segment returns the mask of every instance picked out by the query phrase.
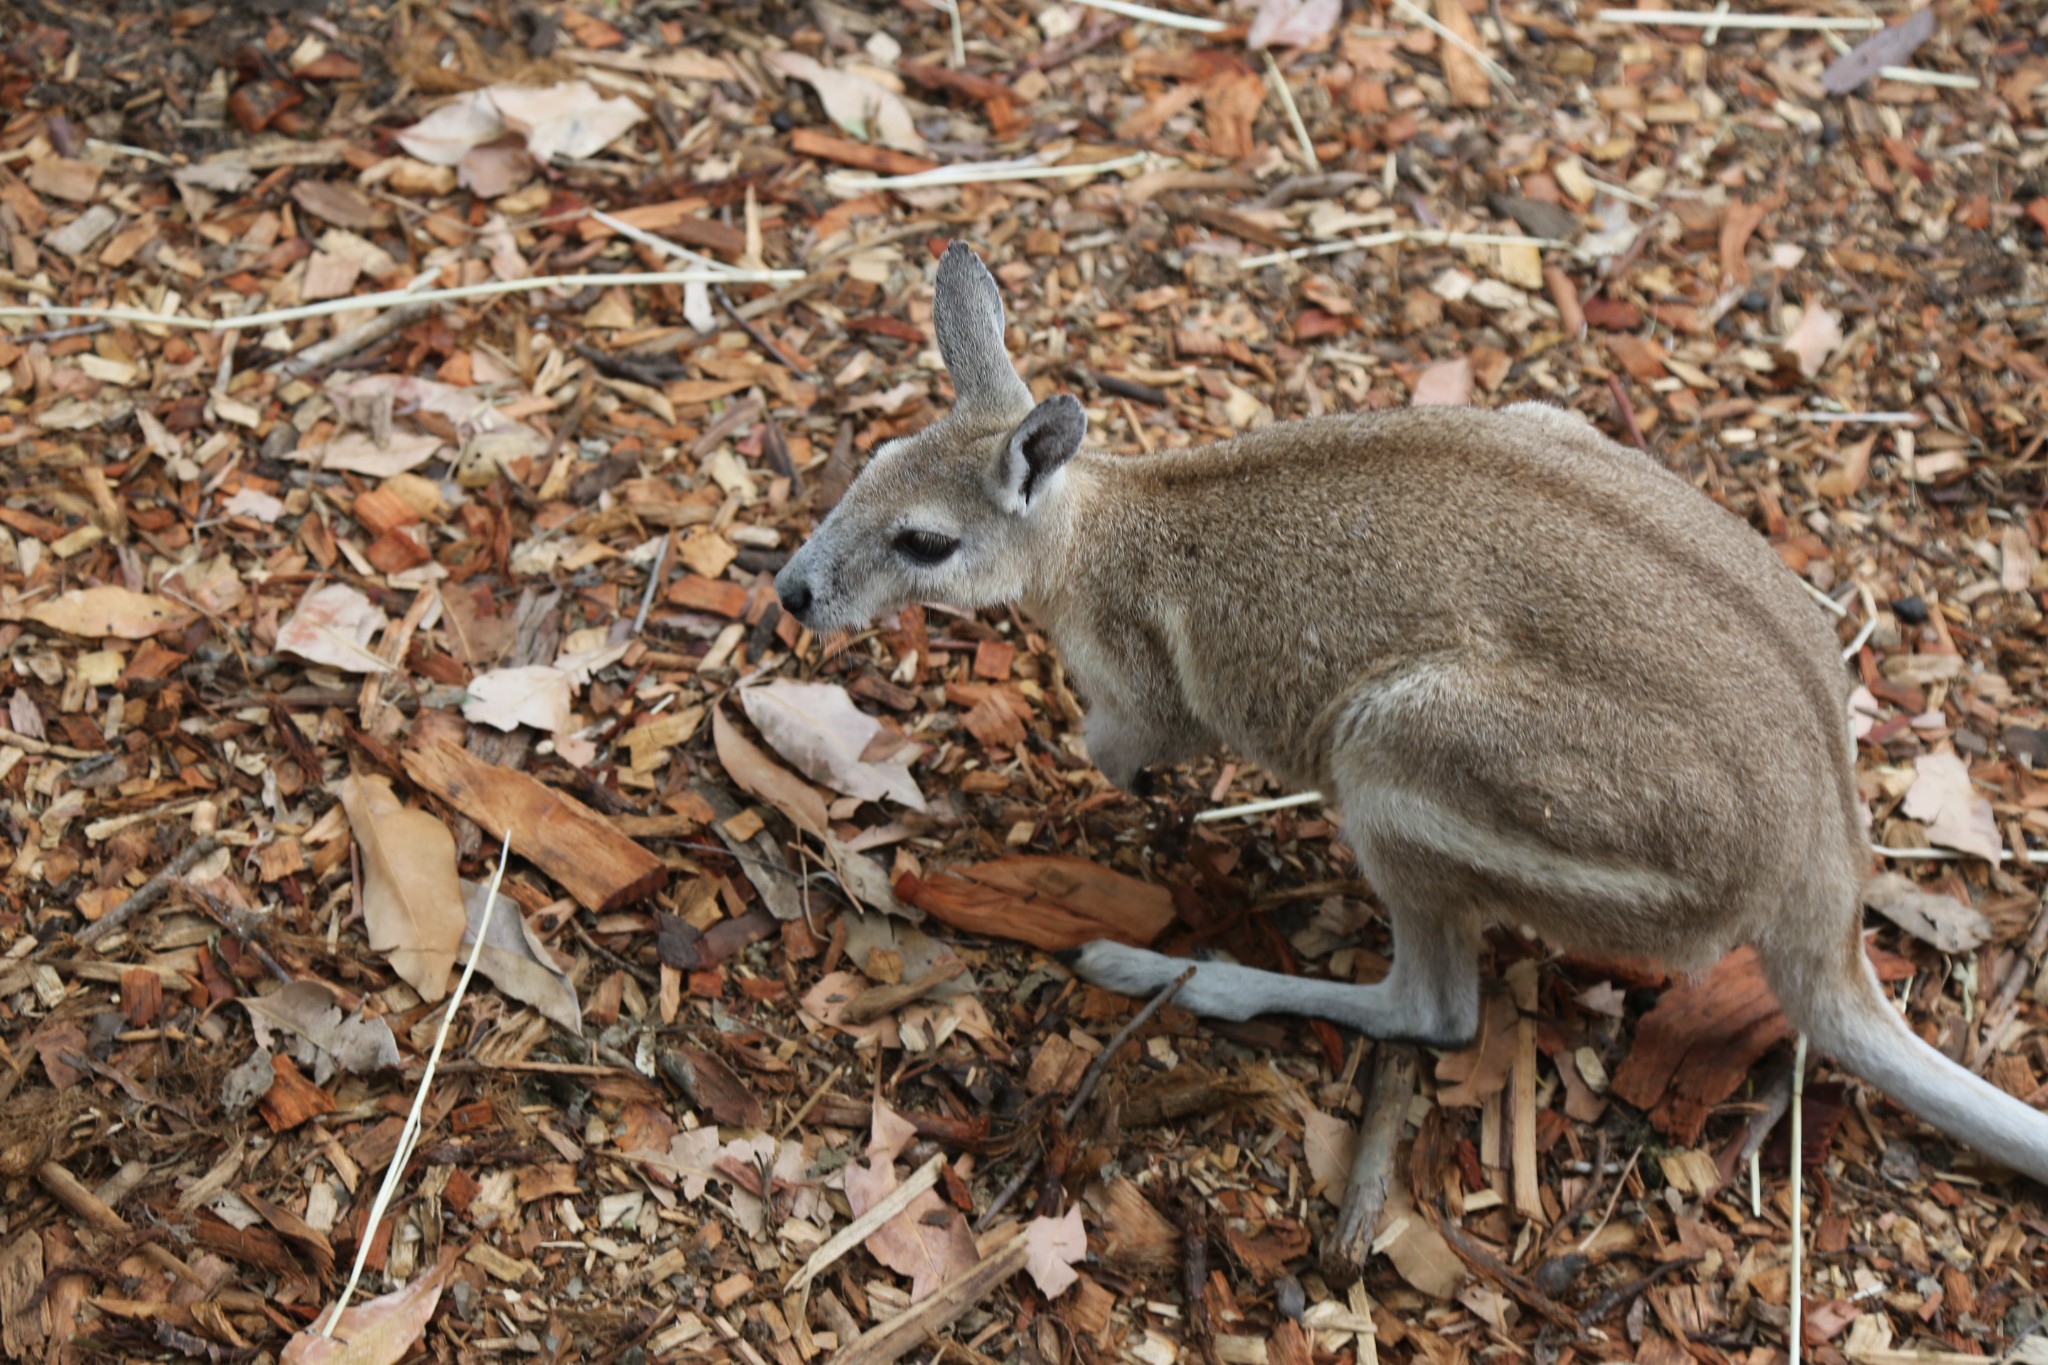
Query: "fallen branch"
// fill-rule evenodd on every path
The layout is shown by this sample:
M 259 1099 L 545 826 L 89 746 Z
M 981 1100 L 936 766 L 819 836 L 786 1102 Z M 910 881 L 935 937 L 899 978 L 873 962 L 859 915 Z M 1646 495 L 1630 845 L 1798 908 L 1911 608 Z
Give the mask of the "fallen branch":
M 151 877 L 128 898 L 108 911 L 98 920 L 90 924 L 76 936 L 77 944 L 91 946 L 112 933 L 137 915 L 153 906 L 165 896 L 171 888 L 195 866 L 221 847 L 219 839 L 210 835 L 202 837 L 182 850 L 173 860 Z
M 335 299 L 284 309 L 213 319 L 127 308 L 62 305 L 0 305 L 0 318 L 76 317 L 214 333 L 247 330 L 337 314 L 553 289 L 579 291 L 585 288 L 663 284 L 756 282 L 777 283 L 802 279 L 804 272 L 788 270 L 722 271 L 694 270 L 542 276 L 420 291 L 401 289 Z
M 950 1280 L 930 1296 L 843 1346 L 834 1357 L 834 1365 L 891 1365 L 960 1317 L 965 1311 L 1026 1266 L 1029 1240 L 1021 1233 L 964 1274 Z
M 1595 15 L 1596 20 L 1603 23 L 1632 23 L 1653 26 L 1659 25 L 1698 28 L 1792 31 L 1870 31 L 1885 28 L 1885 21 L 1879 18 L 1825 17 L 1725 13 L 1699 13 L 1663 10 L 1605 9 Z
M 784 1296 L 803 1293 L 817 1276 L 903 1211 L 921 1194 L 935 1186 L 945 1159 L 942 1154 L 931 1158 L 902 1184 L 820 1246 L 783 1287 Z
M 1084 177 L 1128 168 L 1144 163 L 1151 154 L 1140 152 L 1100 162 L 1048 165 L 1029 159 L 965 163 L 888 177 L 836 171 L 826 177 L 828 187 L 837 192 L 853 194 L 890 190 L 923 189 L 960 185 Z
M 1358 1141 L 1336 1227 L 1326 1238 L 1320 1257 L 1324 1278 L 1335 1288 L 1346 1288 L 1360 1280 L 1393 1175 L 1393 1154 L 1406 1122 L 1419 1073 L 1419 1055 L 1414 1045 L 1377 1043 L 1373 1077 L 1358 1135 Z

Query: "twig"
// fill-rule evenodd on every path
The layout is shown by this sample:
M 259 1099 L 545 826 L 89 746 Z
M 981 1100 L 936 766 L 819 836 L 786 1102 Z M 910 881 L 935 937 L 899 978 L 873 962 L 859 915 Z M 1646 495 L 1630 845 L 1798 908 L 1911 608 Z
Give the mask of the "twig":
M 347 332 L 309 346 L 272 367 L 281 380 L 304 378 L 316 370 L 356 354 L 400 330 L 432 309 L 432 302 L 416 302 L 394 308 Z M 441 267 L 432 267 L 406 286 L 405 291 L 416 295 L 441 276 Z
M 788 369 L 801 380 L 813 383 L 815 376 L 782 349 L 780 345 L 739 312 L 720 285 L 712 284 L 711 293 L 722 309 L 768 356 Z
M 950 1323 L 1008 1279 L 1026 1267 L 1029 1239 L 1021 1233 L 963 1274 L 948 1281 L 930 1296 L 840 1347 L 833 1365 L 891 1365 Z
M 1309 791 L 1285 796 L 1224 807 L 1220 807 L 1198 813 L 1192 818 L 1195 823 L 1207 823 L 1236 818 L 1255 816 L 1277 810 L 1319 803 L 1325 799 L 1321 791 Z
M 1080 4 L 1128 18 L 1193 32 L 1218 33 L 1226 31 L 1229 25 L 1221 21 L 1167 11 L 1122 0 L 1075 0 Z
M 1411 0 L 1396 0 L 1395 10 L 1408 16 L 1444 41 L 1458 48 L 1475 61 L 1489 78 L 1512 96 L 1515 84 L 1514 77 L 1492 57 L 1434 17 Z
M 886 177 L 856 172 L 834 172 L 825 177 L 828 187 L 840 192 L 863 193 L 888 190 L 919 189 L 962 185 L 1082 177 L 1135 167 L 1149 159 L 1150 153 L 1141 151 L 1117 158 L 1096 162 L 1047 165 L 1028 158 L 1018 160 L 963 163 L 910 174 Z
M 1577 1252 L 1584 1253 L 1611 1219 L 1620 1198 L 1626 1187 L 1626 1181 L 1636 1166 L 1644 1147 L 1638 1145 L 1618 1177 L 1613 1191 L 1599 1221 L 1579 1244 Z
M 100 919 L 85 927 L 75 938 L 79 945 L 90 946 L 105 938 L 138 914 L 152 907 L 166 895 L 170 889 L 196 865 L 222 847 L 216 837 L 207 834 L 190 844 L 124 901 L 106 912 Z
M 935 1186 L 946 1158 L 941 1154 L 931 1158 L 902 1184 L 819 1247 L 785 1285 L 782 1292 L 785 1297 L 803 1292 L 822 1272 L 904 1210 L 921 1194 Z
M 835 1066 L 809 1097 L 777 1134 L 778 1139 L 786 1138 L 796 1130 L 826 1096 L 844 1069 L 844 1063 Z
M 1570 244 L 1560 240 L 1515 234 L 1461 232 L 1424 228 L 1393 230 L 1239 259 L 1240 269 L 1252 269 L 1283 262 L 1385 245 L 1402 244 L 1438 246 L 1524 245 L 1544 249 L 1566 249 Z
M 1300 146 L 1305 164 L 1311 173 L 1319 173 L 1321 168 L 1315 149 L 1287 82 L 1270 49 L 1262 51 L 1269 82 L 1280 101 L 1287 118 Z
M 696 269 L 679 271 L 539 276 L 513 280 L 499 280 L 418 292 L 400 289 L 340 298 L 286 309 L 212 319 L 126 308 L 65 305 L 0 305 L 0 318 L 78 317 L 206 332 L 247 330 L 342 313 L 554 289 L 577 291 L 587 288 L 681 283 L 784 282 L 802 279 L 804 272 L 787 270 L 717 272 Z
M 654 562 L 650 569 L 648 581 L 631 628 L 631 635 L 638 636 L 642 631 L 651 609 L 651 605 L 660 586 L 669 546 L 673 533 L 664 533 L 658 545 Z
M 1632 404 L 1618 375 L 1609 374 L 1607 383 L 1616 415 L 1621 421 L 1632 443 L 1638 450 L 1647 452 L 1648 446 Z
M 1196 973 L 1196 967 L 1190 966 L 1149 1001 L 1106 1045 L 1087 1069 L 1074 1095 L 1062 1111 L 1062 1121 L 1070 1125 L 1092 1094 L 1114 1055 L 1159 1009 L 1176 995 Z M 1043 1151 L 1033 1154 L 1014 1178 L 1002 1189 L 976 1222 L 975 1231 L 985 1231 L 995 1217 L 1016 1195 L 1032 1177 L 1043 1158 Z
M 1980 1073 L 1988 1060 L 1997 1035 L 2002 1031 L 2020 991 L 2038 967 L 2044 953 L 2048 953 L 2048 895 L 2044 895 L 2025 947 L 2009 968 L 1995 995 L 1983 1013 L 1981 1030 L 1970 1060 L 1971 1069 Z
M 1885 27 L 1883 19 L 1875 18 L 1703 13 L 1664 10 L 1604 9 L 1595 14 L 1596 21 L 1604 23 L 1628 23 L 1699 28 L 1795 31 L 1870 31 Z
M 488 888 L 470 952 L 463 971 L 442 1010 L 440 1023 L 412 1104 L 360 1235 L 355 1263 L 333 1309 L 321 1322 L 320 1335 L 331 1339 L 359 1283 L 380 1222 L 404 1174 L 420 1134 L 423 1111 L 452 1022 L 473 977 L 512 851 L 513 831 L 507 830 L 502 841 L 500 862 Z
M 1617 1309 L 1628 1303 L 1674 1272 L 1697 1263 L 1704 1258 L 1697 1256 L 1689 1256 L 1662 1263 L 1646 1274 L 1616 1287 L 1604 1294 L 1578 1316 L 1582 1328 L 1591 1328 Z
M 1442 1208 L 1440 1197 L 1423 1205 L 1438 1232 L 1465 1263 L 1483 1277 L 1501 1286 L 1526 1306 L 1575 1337 L 1583 1336 L 1583 1328 L 1578 1318 L 1530 1281 L 1468 1238 Z
M 1320 1258 L 1324 1276 L 1333 1287 L 1346 1288 L 1360 1280 L 1393 1174 L 1392 1156 L 1406 1122 L 1419 1071 L 1419 1054 L 1413 1045 L 1384 1043 L 1376 1044 L 1375 1069 L 1359 1131 L 1357 1145 L 1336 1227 L 1327 1235 Z
M 1801 1354 L 1803 1295 L 1802 1179 L 1804 1160 L 1803 1137 L 1803 1095 L 1807 1048 L 1807 1037 L 1802 1032 L 1796 1036 L 1791 1093 L 1791 1224 L 1789 1354 L 1791 1365 L 1799 1365 Z
M 39 1167 L 37 1173 L 39 1181 L 58 1203 L 102 1232 L 117 1235 L 134 1235 L 136 1229 L 86 1187 L 66 1168 L 57 1162 L 48 1160 Z M 155 1242 L 146 1242 L 141 1249 L 142 1254 L 161 1268 L 196 1287 L 203 1293 L 211 1293 L 212 1285 L 193 1268 L 165 1247 Z

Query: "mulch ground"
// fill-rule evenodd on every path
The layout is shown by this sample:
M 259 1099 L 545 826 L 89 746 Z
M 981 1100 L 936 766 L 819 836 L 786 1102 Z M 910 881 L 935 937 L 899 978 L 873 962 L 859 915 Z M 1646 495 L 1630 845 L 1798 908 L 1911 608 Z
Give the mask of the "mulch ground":
M 1560 402 L 1649 451 L 1756 527 L 1839 622 L 1874 838 L 1930 899 L 1873 907 L 1870 954 L 1918 1033 L 2015 1096 L 2048 1103 L 2048 800 L 2042 544 L 2048 513 L 2048 14 L 2023 4 L 1806 5 L 1802 15 L 1885 20 L 1882 33 L 1603 21 L 1590 3 L 1177 3 L 1195 29 L 1062 3 L 867 4 L 0 4 L 0 1355 L 8 1359 L 1228 1362 L 1779 1362 L 1798 1301 L 1807 1360 L 2048 1360 L 2041 1190 L 1978 1161 L 1817 1057 L 1800 1090 L 1803 1270 L 1793 1282 L 1793 1042 L 1748 955 L 1692 982 L 1495 933 L 1483 1035 L 1462 1053 L 1423 1053 L 1361 1281 L 1322 1270 L 1380 1056 L 1337 1028 L 1286 1018 L 1212 1024 L 1080 986 L 1050 951 L 1102 933 L 1345 981 L 1384 971 L 1387 935 L 1327 812 L 1312 804 L 1200 823 L 1203 810 L 1287 794 L 1231 754 L 1162 774 L 1141 798 L 1091 768 L 1059 656 L 1025 616 L 922 609 L 849 639 L 816 640 L 781 613 L 768 582 L 878 442 L 934 421 L 951 399 L 929 326 L 935 253 L 965 237 L 1004 284 L 1015 360 L 1036 393 L 1076 392 L 1109 451 L 1168 451 L 1304 415 L 1417 403 Z M 898 185 L 886 178 L 1024 156 L 1026 178 Z M 418 285 L 498 289 L 374 310 L 346 300 Z M 360 1262 L 344 1355 L 318 1332 Z M 574 277 L 696 271 L 693 280 L 591 283 Z

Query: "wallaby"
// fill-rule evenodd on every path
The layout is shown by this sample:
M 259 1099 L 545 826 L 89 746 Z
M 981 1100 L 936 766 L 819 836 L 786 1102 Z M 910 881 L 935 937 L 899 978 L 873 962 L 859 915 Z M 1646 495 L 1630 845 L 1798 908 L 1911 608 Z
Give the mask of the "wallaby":
M 1497 411 L 1432 407 L 1290 422 L 1201 448 L 1130 457 L 1084 452 L 1085 409 L 1063 392 L 1036 402 L 1007 357 L 1000 290 L 973 250 L 955 241 L 937 266 L 933 326 L 957 395 L 953 412 L 926 429 L 883 445 L 775 581 L 784 608 L 817 633 L 853 628 L 921 601 L 974 609 L 1018 602 L 1045 627 L 1087 704 L 1085 743 L 1104 775 L 1126 788 L 1143 767 L 1226 745 L 1289 784 L 1330 794 L 1355 857 L 1392 921 L 1392 972 L 1374 985 L 1301 979 L 1225 963 L 1202 963 L 1176 1003 L 1222 1019 L 1276 1011 L 1325 1018 L 1377 1038 L 1462 1047 L 1479 1023 L 1479 936 L 1490 922 L 1529 925 L 1558 946 L 1651 957 L 1690 974 L 1751 943 L 1793 1024 L 1841 1064 L 1985 1155 L 2048 1183 L 2048 1119 L 1917 1039 L 1881 991 L 1861 945 L 1861 892 L 1874 863 L 1853 769 L 1847 672 L 1828 622 L 1764 540 L 1683 480 L 1564 409 L 1526 402 Z M 1187 965 L 1153 951 L 1096 941 L 1073 960 L 1085 980 L 1133 995 L 1159 991 Z

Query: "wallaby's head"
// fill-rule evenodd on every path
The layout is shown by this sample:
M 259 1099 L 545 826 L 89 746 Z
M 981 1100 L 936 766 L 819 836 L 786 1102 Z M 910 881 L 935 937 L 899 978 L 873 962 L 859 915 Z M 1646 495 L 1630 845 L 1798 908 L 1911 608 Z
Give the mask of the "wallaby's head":
M 1003 307 L 996 282 L 970 247 L 956 240 L 946 251 L 937 270 L 933 318 L 938 344 L 956 391 L 956 406 L 945 418 L 917 433 L 881 444 L 837 505 L 775 579 L 782 606 L 818 633 L 854 628 L 914 603 L 932 601 L 972 610 L 1016 599 L 1044 562 L 1043 531 L 1063 489 L 1062 469 L 1086 436 L 1086 414 L 1077 399 L 1063 393 L 1036 404 L 1005 352 Z

